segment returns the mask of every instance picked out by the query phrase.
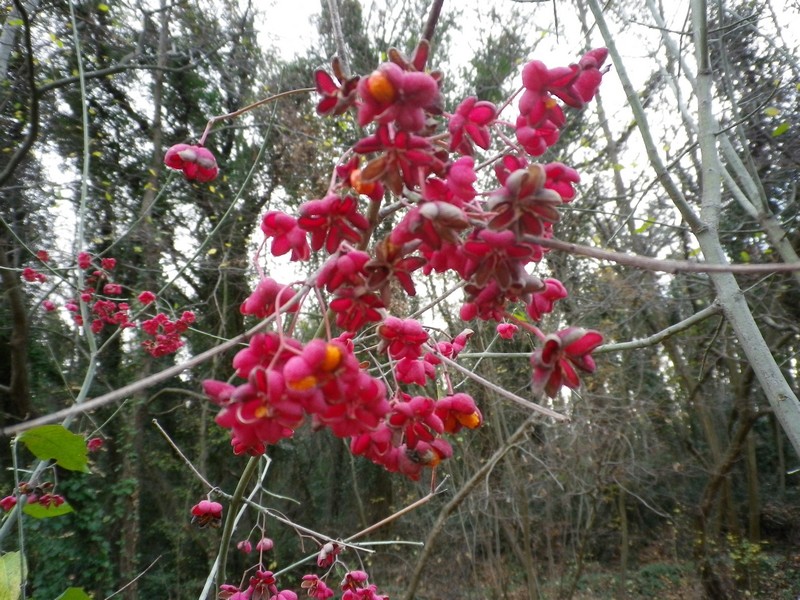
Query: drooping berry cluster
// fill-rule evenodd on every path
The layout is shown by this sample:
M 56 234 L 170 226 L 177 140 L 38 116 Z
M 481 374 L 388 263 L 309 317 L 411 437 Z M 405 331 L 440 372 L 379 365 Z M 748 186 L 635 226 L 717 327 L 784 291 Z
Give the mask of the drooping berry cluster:
M 140 327 L 143 332 L 153 338 L 141 342 L 143 349 L 153 356 L 158 357 L 174 353 L 185 344 L 180 337 L 196 319 L 193 311 L 184 311 L 180 317 L 173 321 L 165 313 L 157 313 L 153 318 L 141 321 L 132 320 L 131 303 L 117 299 L 126 292 L 122 284 L 112 281 L 112 273 L 117 265 L 117 260 L 112 257 L 97 258 L 86 252 L 80 252 L 77 257 L 77 268 L 81 273 L 82 287 L 78 295 L 63 302 L 63 308 L 71 314 L 73 322 L 79 326 L 84 326 L 84 319 L 81 308 L 82 303 L 86 305 L 90 318 L 89 325 L 93 334 L 98 334 L 109 328 L 126 329 Z M 25 267 L 21 274 L 23 280 L 34 283 L 45 283 L 49 276 L 31 267 Z M 150 291 L 142 291 L 136 299 L 143 307 L 156 301 L 156 295 Z M 42 307 L 47 312 L 57 311 L 59 305 L 49 298 L 42 301 Z M 52 260 L 46 251 L 38 250 L 35 257 L 44 264 Z
M 48 481 L 43 483 L 33 484 L 26 482 L 20 482 L 17 488 L 20 496 L 24 496 L 26 504 L 38 504 L 45 508 L 58 507 L 64 504 L 65 499 L 62 495 L 54 493 L 54 483 Z M 5 511 L 9 511 L 18 504 L 17 496 L 13 495 L 9 495 L 0 499 L 0 507 Z
M 237 386 L 222 381 L 206 380 L 204 386 L 206 394 L 222 408 L 216 418 L 217 424 L 230 429 L 235 453 L 264 454 L 267 445 L 291 436 L 309 414 L 317 426 L 328 426 L 336 436 L 345 438 L 374 430 L 389 411 L 385 386 L 381 380 L 371 376 L 362 368 L 347 341 L 315 339 L 305 345 L 289 337 L 267 333 L 253 335 L 248 346 L 234 357 L 233 364 L 237 375 L 248 381 Z
M 304 597 L 322 600 L 332 598 L 337 594 L 325 581 L 330 579 L 335 571 L 334 567 L 345 574 L 338 586 L 342 593 L 341 600 L 388 600 L 388 596 L 381 594 L 376 585 L 369 582 L 369 576 L 365 571 L 348 569 L 338 558 L 343 546 L 332 542 L 323 543 L 317 559 L 317 565 L 327 572 L 322 576 L 312 573 L 303 574 L 300 584 L 300 590 Z M 218 596 L 221 600 L 252 600 L 256 599 L 283 600 L 297 600 L 297 593 L 289 589 L 279 589 L 277 579 L 274 573 L 264 567 L 264 553 L 272 550 L 274 545 L 271 539 L 263 537 L 256 546 L 259 556 L 257 563 L 247 571 L 254 571 L 253 575 L 243 578 L 244 583 L 238 585 L 222 584 Z M 252 551 L 252 544 L 246 539 L 237 544 L 238 549 L 247 555 Z
M 545 347 L 532 353 L 532 389 L 554 397 L 563 385 L 574 388 L 580 384 L 577 372 L 595 370 L 590 354 L 603 340 L 599 333 L 572 327 L 547 336 L 535 326 L 568 292 L 555 278 L 541 278 L 533 273 L 547 250 L 539 241 L 552 236 L 562 205 L 575 199 L 579 173 L 562 163 L 530 164 L 528 156 L 540 156 L 556 142 L 566 119 L 562 105 L 580 109 L 593 98 L 601 81 L 606 49 L 591 50 L 575 65 L 550 69 L 537 60 L 524 65 L 518 115 L 512 124 L 502 120 L 496 105 L 473 97 L 463 100 L 451 115 L 444 111 L 440 92 L 441 74 L 425 71 L 429 45 L 420 43 L 410 61 L 392 48 L 388 60 L 367 77 L 346 77 L 335 60 L 332 75 L 320 69 L 315 75 L 320 115 L 339 115 L 353 108 L 360 126 L 375 128 L 354 144 L 348 160 L 336 166 L 327 192 L 300 205 L 297 216 L 271 209 L 260 223 L 271 254 L 305 262 L 313 252 L 329 256 L 310 282 L 346 337 L 303 343 L 283 333 L 256 334 L 234 360 L 234 367 L 245 384 L 205 381 L 206 394 L 222 408 L 216 422 L 231 430 L 234 451 L 256 454 L 293 433 L 308 414 L 316 425 L 330 427 L 337 436 L 349 438 L 352 451 L 416 480 L 424 466 L 434 466 L 453 452 L 444 435 L 479 426 L 483 418 L 473 398 L 453 391 L 439 357 L 455 358 L 469 336 L 445 342 L 433 342 L 420 322 L 389 315 L 392 293 L 416 294 L 414 276 L 452 271 L 465 282 L 461 319 L 497 320 L 499 335 L 510 339 L 521 326 L 541 339 Z M 264 276 L 240 310 L 244 314 L 266 319 L 297 311 L 306 297 L 291 287 Z M 378 348 L 393 379 L 382 380 L 366 373 L 355 356 L 352 340 L 375 322 L 380 341 Z M 495 189 L 482 190 L 478 185 L 476 151 L 492 149 L 494 133 L 504 148 L 494 161 Z M 406 386 L 425 387 L 442 375 L 446 391 L 439 399 Z M 391 231 L 380 240 L 370 240 L 380 219 L 392 219 Z M 518 145 L 502 130 L 512 127 Z M 526 318 L 509 307 L 522 304 Z

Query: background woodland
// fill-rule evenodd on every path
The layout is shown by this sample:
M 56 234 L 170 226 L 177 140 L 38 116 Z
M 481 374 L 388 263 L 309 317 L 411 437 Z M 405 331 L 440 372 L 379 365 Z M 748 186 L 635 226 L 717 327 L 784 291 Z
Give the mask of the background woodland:
M 319 8 L 317 44 L 295 58 L 284 60 L 257 28 L 270 13 L 244 0 L 177 2 L 16 0 L 0 16 L 0 425 L 4 428 L 72 405 L 91 362 L 97 365 L 89 398 L 117 389 L 206 351 L 252 326 L 238 311 L 254 284 L 258 222 L 268 209 L 291 209 L 325 191 L 333 161 L 358 138 L 356 123 L 318 118 L 315 94 L 295 94 L 219 126 L 208 142 L 223 171 L 213 184 L 187 183 L 162 165 L 168 146 L 197 138 L 211 116 L 228 113 L 273 93 L 312 86 L 314 69 L 327 66 L 336 50 L 326 2 Z M 547 319 L 552 329 L 573 322 L 602 332 L 609 344 L 595 353 L 599 368 L 582 389 L 553 402 L 571 421 L 551 424 L 468 380 L 457 382 L 479 402 L 486 424 L 458 439 L 453 458 L 436 471 L 446 491 L 369 536 L 381 545 L 362 564 L 391 598 L 690 598 L 796 598 L 800 591 L 800 478 L 798 456 L 769 403 L 747 344 L 720 302 L 722 284 L 708 273 L 661 273 L 626 264 L 551 251 L 542 264 L 572 292 Z M 541 159 L 570 164 L 582 174 L 577 200 L 563 208 L 559 239 L 653 259 L 712 260 L 647 153 L 646 131 L 670 180 L 690 209 L 705 210 L 703 145 L 708 126 L 698 109 L 699 77 L 709 76 L 721 163 L 717 239 L 724 258 L 739 264 L 799 262 L 800 67 L 795 37 L 799 6 L 719 1 L 707 5 L 708 71 L 697 69 L 688 4 L 614 1 L 599 7 L 595 0 L 546 3 L 502 1 L 494 9 L 471 2 L 444 3 L 428 65 L 444 71 L 445 108 L 451 111 L 466 94 L 500 103 L 519 86 L 519 67 L 528 60 L 568 64 L 587 50 L 617 39 L 626 73 L 613 63 L 593 104 L 572 114 L 559 143 Z M 197 599 L 217 550 L 220 532 L 191 526 L 189 509 L 208 491 L 167 442 L 156 421 L 207 480 L 231 493 L 242 468 L 199 382 L 229 377 L 231 352 L 72 421 L 71 430 L 105 439 L 89 474 L 58 471 L 58 488 L 76 510 L 66 517 L 25 521 L 30 598 L 55 598 L 73 584 L 102 599 L 124 586 L 122 598 Z M 351 455 L 340 439 L 308 429 L 270 449 L 264 501 L 296 523 L 345 538 L 425 496 L 430 482 L 411 482 Z M 113 278 L 128 291 L 157 290 L 161 310 L 198 315 L 178 354 L 155 359 L 141 350 L 137 337 L 99 335 L 96 357 L 62 310 L 46 312 L 42 302 L 70 298 L 68 267 L 80 250 L 118 259 Z M 800 271 L 725 275 L 734 281 L 787 387 L 797 393 L 800 344 Z M 338 2 L 352 71 L 368 75 L 389 47 L 412 50 L 427 16 L 428 1 Z M 530 397 L 530 338 L 498 339 L 493 323 L 470 322 L 475 334 L 459 360 L 466 368 L 523 397 Z M 294 529 L 275 522 L 267 532 L 276 541 L 270 560 L 277 571 L 313 551 Z M 418 295 L 392 311 L 411 315 L 458 281 L 418 278 Z M 425 318 L 453 336 L 463 329 L 456 298 L 437 303 Z M 45 283 L 26 282 L 20 275 L 46 249 L 55 264 Z M 0 439 L 0 497 L 14 488 L 10 439 Z M 249 558 L 231 550 L 228 573 L 247 570 Z M 319 324 L 320 314 L 302 314 L 300 325 L 310 338 Z M 84 151 L 83 96 L 88 106 L 89 161 Z M 0 542 L 3 553 L 17 548 L 13 528 Z M 239 528 L 242 540 L 253 525 L 246 516 Z M 76 248 L 78 221 L 87 244 Z

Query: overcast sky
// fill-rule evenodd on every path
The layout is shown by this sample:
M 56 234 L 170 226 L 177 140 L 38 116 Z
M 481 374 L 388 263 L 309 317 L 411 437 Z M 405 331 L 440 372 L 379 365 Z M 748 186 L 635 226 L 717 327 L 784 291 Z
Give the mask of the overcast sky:
M 311 14 L 319 14 L 320 6 L 319 0 L 271 0 L 272 8 L 265 10 L 263 22 L 259 25 L 261 30 L 281 51 L 283 58 L 288 59 L 308 48 L 317 35 L 315 28 L 310 22 Z

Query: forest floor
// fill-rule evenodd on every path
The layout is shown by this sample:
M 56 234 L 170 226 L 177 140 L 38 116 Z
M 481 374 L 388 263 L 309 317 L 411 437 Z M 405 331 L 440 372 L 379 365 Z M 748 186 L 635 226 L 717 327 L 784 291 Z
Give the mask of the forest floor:
M 540 577 L 538 584 L 538 597 L 544 600 L 570 599 L 575 600 L 705 600 L 697 567 L 693 561 L 666 557 L 663 553 L 643 552 L 637 555 L 638 562 L 621 577 L 617 565 L 596 561 L 585 563 L 579 581 L 573 586 L 573 576 L 566 574 L 557 580 Z M 456 597 L 462 600 L 527 600 L 531 597 L 523 572 L 510 560 L 498 559 L 473 563 L 459 558 L 458 553 L 452 553 L 448 561 L 441 555 L 433 559 L 433 570 L 439 576 L 424 578 L 415 600 L 439 600 Z M 789 545 L 785 542 L 780 546 L 749 544 L 750 553 L 730 553 L 719 566 L 736 579 L 734 592 L 742 600 L 800 600 L 800 547 Z M 381 580 L 387 583 L 385 591 L 393 598 L 403 596 L 411 565 L 397 562 L 383 566 L 387 571 Z
M 701 584 L 695 565 L 691 562 L 675 563 L 657 562 L 641 566 L 627 573 L 624 584 L 620 587 L 619 574 L 603 570 L 602 565 L 591 565 L 579 582 L 572 600 L 641 600 L 657 598 L 661 600 L 704 600 Z M 800 553 L 791 554 L 762 552 L 752 564 L 739 568 L 741 597 L 763 600 L 800 600 Z M 549 594 L 545 593 L 544 597 L 549 598 Z

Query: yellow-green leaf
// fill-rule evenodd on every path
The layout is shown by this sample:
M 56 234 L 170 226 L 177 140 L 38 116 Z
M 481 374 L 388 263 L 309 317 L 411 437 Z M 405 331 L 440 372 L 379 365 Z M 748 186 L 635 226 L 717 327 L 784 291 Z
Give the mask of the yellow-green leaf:
M 59 596 L 56 600 L 91 600 L 91 597 L 81 588 L 69 587 L 64 593 Z
M 44 506 L 38 503 L 26 503 L 23 508 L 24 513 L 34 518 L 39 519 L 51 518 L 60 516 L 74 512 L 73 508 L 69 504 L 67 501 L 58 506 Z
M 779 115 L 780 114 L 780 110 L 776 107 L 770 106 L 771 107 L 767 107 L 764 111 L 764 115 L 772 117 Z
M 648 218 L 641 226 L 636 229 L 635 228 L 635 233 L 640 234 L 644 233 L 645 232 L 656 223 L 654 221 Z
M 108 12 L 109 10 L 109 6 L 106 4 L 102 3 L 97 6 L 98 10 L 104 12 Z
M 772 132 L 772 137 L 777 137 L 787 132 L 790 128 L 789 122 L 783 122 L 775 128 Z
M 61 425 L 44 425 L 23 432 L 18 439 L 25 444 L 29 451 L 42 460 L 55 460 L 58 465 L 65 469 L 75 471 L 90 472 L 88 466 L 88 452 L 84 437 L 71 432 Z
M 0 556 L 0 600 L 16 600 L 20 598 L 20 594 L 22 583 L 27 577 L 27 568 L 24 560 L 18 552 L 7 552 L 6 554 Z
M 750 257 L 749 253 L 745 250 L 740 251 L 740 259 L 745 263 L 749 263 L 750 261 Z

